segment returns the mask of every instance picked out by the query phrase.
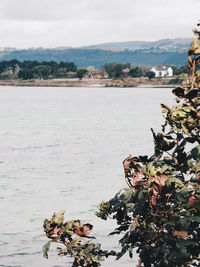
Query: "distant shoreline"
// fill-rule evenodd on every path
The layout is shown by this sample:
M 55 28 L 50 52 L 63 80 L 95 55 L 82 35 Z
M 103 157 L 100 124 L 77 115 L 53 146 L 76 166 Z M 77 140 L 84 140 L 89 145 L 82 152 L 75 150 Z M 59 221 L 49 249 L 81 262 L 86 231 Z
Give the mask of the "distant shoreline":
M 148 88 L 155 87 L 172 88 L 176 86 L 176 85 L 167 84 L 162 81 L 164 80 L 159 80 L 153 79 L 151 80 L 143 78 L 133 78 L 131 79 L 115 79 L 117 80 L 109 79 L 81 79 L 83 80 L 75 79 L 61 79 L 39 80 L 0 80 L 0 86 L 11 86 L 16 87 L 20 86 L 33 87 L 142 87 L 150 87 Z

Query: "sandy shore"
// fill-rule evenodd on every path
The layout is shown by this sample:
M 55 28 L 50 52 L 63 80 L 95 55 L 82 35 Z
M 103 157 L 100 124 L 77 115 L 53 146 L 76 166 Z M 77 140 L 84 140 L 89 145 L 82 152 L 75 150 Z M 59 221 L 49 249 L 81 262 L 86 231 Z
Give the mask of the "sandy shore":
M 30 86 L 51 87 L 174 87 L 174 85 L 168 85 L 166 84 L 166 80 L 159 80 L 153 79 L 151 80 L 143 78 L 130 78 L 126 79 L 115 79 L 117 80 L 109 79 L 81 79 L 83 80 L 75 79 L 62 79 L 40 80 L 0 80 L 0 86 Z

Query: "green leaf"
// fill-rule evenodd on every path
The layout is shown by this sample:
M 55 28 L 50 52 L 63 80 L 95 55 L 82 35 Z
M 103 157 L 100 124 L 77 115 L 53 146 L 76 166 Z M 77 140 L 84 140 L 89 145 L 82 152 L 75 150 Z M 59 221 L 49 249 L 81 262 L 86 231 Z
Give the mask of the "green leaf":
M 145 199 L 145 195 L 142 189 L 140 192 L 139 190 L 138 197 L 139 202 L 140 201 Z
M 167 105 L 163 104 L 161 104 L 163 114 L 164 113 L 171 111 L 170 110 L 170 109 Z
M 196 244 L 196 242 L 191 240 L 177 239 L 176 244 L 177 248 L 180 248 L 189 246 L 193 245 L 194 247 Z
M 51 240 L 49 241 L 44 245 L 42 249 L 43 254 L 43 258 L 44 257 L 48 259 L 48 254 L 50 247 L 50 245 L 52 241 Z
M 128 246 L 127 244 L 123 246 L 121 252 L 117 253 L 117 255 L 116 260 L 120 259 L 129 249 L 129 244 Z
M 172 167 L 166 164 L 164 165 L 163 165 L 161 169 L 159 171 L 161 174 L 168 173 L 171 171 Z
M 61 211 L 53 214 L 53 215 L 51 219 L 51 223 L 54 223 L 59 225 L 63 223 L 64 219 L 64 215 L 65 211 L 63 210 Z
M 200 160 L 200 145 L 197 146 L 191 150 L 191 154 L 192 158 L 196 160 Z
M 182 131 L 187 135 L 190 135 L 190 133 L 186 126 L 185 127 L 184 122 L 180 121 L 182 122 L 180 122 Z
M 200 223 L 200 216 L 192 216 L 191 219 L 191 221 L 195 222 Z
M 180 187 L 180 188 L 184 187 L 184 183 L 178 178 L 172 177 L 168 177 L 170 178 L 166 181 L 166 185 L 168 186 L 172 186 L 170 185 L 174 184 L 175 188 Z

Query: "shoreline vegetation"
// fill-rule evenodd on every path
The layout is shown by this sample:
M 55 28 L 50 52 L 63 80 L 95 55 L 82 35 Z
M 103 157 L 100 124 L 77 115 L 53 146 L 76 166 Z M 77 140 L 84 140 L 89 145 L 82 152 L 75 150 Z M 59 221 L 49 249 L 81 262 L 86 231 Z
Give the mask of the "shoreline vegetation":
M 28 60 L 20 61 L 14 59 L 10 61 L 0 61 L 0 86 L 35 86 L 58 87 L 127 87 L 150 86 L 158 87 L 162 86 L 169 87 L 179 84 L 188 76 L 189 70 L 187 65 L 181 67 L 171 66 L 164 66 L 158 65 L 153 68 L 150 66 L 133 66 L 129 63 L 107 63 L 99 69 L 95 69 L 93 65 L 86 68 L 81 68 L 72 62 L 64 62 L 62 61 L 58 63 L 53 61 L 45 61 L 41 62 Z
M 64 79 L 45 79 L 23 80 L 15 80 L 17 79 L 9 80 L 0 80 L 0 86 L 14 86 L 19 87 L 17 86 L 38 87 L 161 87 L 172 88 L 177 85 L 175 84 L 169 84 L 170 79 L 169 78 L 165 79 L 159 79 L 137 78 L 133 78 L 111 79 L 86 79 L 70 78 L 66 79 L 62 78 Z

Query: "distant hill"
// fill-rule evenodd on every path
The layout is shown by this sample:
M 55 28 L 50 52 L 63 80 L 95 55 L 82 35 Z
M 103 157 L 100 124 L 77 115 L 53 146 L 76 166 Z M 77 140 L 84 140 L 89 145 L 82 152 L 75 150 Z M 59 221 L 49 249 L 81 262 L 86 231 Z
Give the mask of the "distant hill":
M 158 64 L 170 64 L 179 66 L 187 64 L 187 49 L 191 40 L 190 38 L 180 38 L 178 39 L 168 39 L 151 42 L 149 41 L 139 41 L 129 42 L 111 43 L 103 44 L 81 48 L 64 48 L 46 49 L 42 48 L 32 49 L 0 51 L 0 60 L 8 60 L 17 59 L 21 61 L 27 60 L 48 61 L 54 61 L 58 62 L 63 61 L 74 62 L 79 67 L 95 66 L 95 68 L 99 68 L 106 63 L 129 63 L 133 65 L 150 65 L 150 66 Z
M 164 39 L 156 41 L 137 41 L 119 42 L 107 43 L 94 45 L 82 47 L 82 48 L 87 49 L 99 49 L 103 50 L 120 51 L 127 50 L 125 49 L 131 50 L 146 49 L 155 50 L 157 49 L 170 51 L 181 50 L 186 50 L 191 42 L 192 38 L 178 38 L 174 39 Z

